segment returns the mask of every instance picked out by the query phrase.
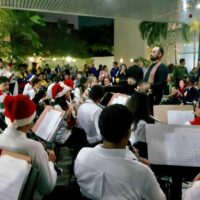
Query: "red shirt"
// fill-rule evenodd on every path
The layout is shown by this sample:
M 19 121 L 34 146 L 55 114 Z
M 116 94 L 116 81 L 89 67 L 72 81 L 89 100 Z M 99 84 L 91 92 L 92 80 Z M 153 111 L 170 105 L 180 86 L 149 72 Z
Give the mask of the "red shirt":
M 200 117 L 198 117 L 194 118 L 191 122 L 190 120 L 191 125 L 200 125 Z

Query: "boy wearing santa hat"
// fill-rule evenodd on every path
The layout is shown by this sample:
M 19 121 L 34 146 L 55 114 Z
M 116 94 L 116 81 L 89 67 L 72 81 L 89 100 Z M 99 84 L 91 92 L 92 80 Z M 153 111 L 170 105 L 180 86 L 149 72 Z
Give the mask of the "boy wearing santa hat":
M 56 183 L 57 177 L 56 171 L 54 169 L 55 155 L 53 151 L 48 151 L 48 155 L 44 148 L 42 144 L 34 140 L 27 138 L 27 134 L 32 127 L 33 123 L 36 113 L 36 107 L 34 103 L 26 96 L 21 94 L 16 96 L 6 96 L 4 100 L 5 114 L 5 120 L 8 126 L 0 136 L 0 148 L 6 150 L 15 152 L 26 155 L 31 157 L 32 161 L 32 165 L 38 169 L 39 175 L 37 186 L 37 190 L 40 194 L 44 195 L 50 193 L 53 189 Z

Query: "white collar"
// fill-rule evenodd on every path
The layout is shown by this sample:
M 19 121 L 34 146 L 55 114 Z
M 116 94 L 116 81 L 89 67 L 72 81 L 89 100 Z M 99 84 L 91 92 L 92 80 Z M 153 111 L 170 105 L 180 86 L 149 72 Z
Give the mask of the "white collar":
M 16 129 L 11 127 L 7 127 L 4 131 L 3 134 L 8 134 L 9 135 L 18 137 L 23 138 L 27 138 L 27 136 L 24 132 L 17 130 Z

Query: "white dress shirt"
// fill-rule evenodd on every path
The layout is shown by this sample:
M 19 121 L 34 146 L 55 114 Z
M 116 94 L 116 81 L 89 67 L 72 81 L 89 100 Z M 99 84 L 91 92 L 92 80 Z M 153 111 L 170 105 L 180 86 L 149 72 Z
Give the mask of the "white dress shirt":
M 167 200 L 164 194 L 160 188 L 158 183 L 153 173 L 150 168 L 139 162 L 135 156 L 132 152 L 126 149 L 106 149 L 98 145 L 93 148 L 83 148 L 79 153 L 75 161 L 74 172 L 81 190 L 82 194 L 88 198 L 95 200 L 161 200 Z
M 98 124 L 98 120 L 100 115 L 102 111 L 102 108 L 99 106 L 93 101 L 89 99 L 79 107 L 77 115 L 77 119 L 78 127 L 82 128 L 86 132 L 86 136 L 88 141 L 90 144 L 98 142 L 102 139 L 99 128 Z
M 136 130 L 131 132 L 131 134 L 130 139 L 129 139 L 132 145 L 136 142 L 146 142 L 146 132 L 145 127 L 147 123 L 143 120 L 139 120 L 138 124 L 137 125 Z
M 184 195 L 183 196 L 183 200 L 196 200 L 200 199 L 200 181 L 196 181 L 191 188 L 187 189 Z
M 57 178 L 57 174 L 55 170 L 54 169 L 54 164 L 50 161 L 48 161 L 48 157 L 47 153 L 41 143 L 31 139 L 28 139 L 25 133 L 22 132 L 10 127 L 9 127 L 4 130 L 3 134 L 0 134 L 0 148 L 3 149 L 10 151 L 16 152 L 25 155 L 30 156 L 32 160 L 32 165 L 38 169 L 39 173 L 38 181 L 37 186 L 37 191 L 42 194 L 46 194 L 50 193 L 53 189 L 56 183 Z
M 24 85 L 23 95 L 27 95 L 28 97 L 29 93 L 28 92 L 33 88 L 31 84 L 29 82 L 27 83 L 26 83 L 25 87 Z

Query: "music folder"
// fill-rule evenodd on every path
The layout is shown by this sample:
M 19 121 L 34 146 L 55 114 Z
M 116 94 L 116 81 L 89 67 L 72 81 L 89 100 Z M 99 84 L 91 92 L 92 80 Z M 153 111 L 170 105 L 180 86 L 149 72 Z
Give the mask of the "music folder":
M 30 161 L 30 157 L 29 157 L 19 154 L 12 152 L 4 152 L 4 150 L 2 154 L 0 157 L 0 183 L 1 181 L 0 188 L 0 199 L 7 200 L 17 200 L 21 199 L 24 188 L 25 188 L 26 182 L 30 174 L 31 169 L 31 165 L 26 161 Z
M 153 108 L 153 115 L 154 117 L 159 119 L 163 122 L 165 123 L 178 124 L 182 123 L 183 124 L 189 119 L 188 116 L 191 117 L 190 113 L 191 114 L 193 110 L 193 107 L 190 105 L 154 105 Z M 190 112 L 189 113 L 189 114 L 186 113 Z M 174 113 L 176 114 L 173 114 Z
M 105 92 L 105 93 L 101 100 L 100 104 L 104 106 L 107 106 L 113 95 L 113 93 L 109 92 Z
M 113 93 L 112 97 L 109 102 L 108 105 L 116 104 L 120 104 L 124 105 L 128 102 L 126 101 L 131 97 L 125 94 L 117 93 Z
M 148 147 L 148 158 L 151 164 L 156 165 L 176 166 L 191 167 L 200 167 L 200 147 L 199 140 L 200 142 L 199 126 L 179 125 L 172 125 L 159 123 L 157 124 L 147 124 L 146 129 L 146 139 Z
M 32 128 L 32 131 L 39 137 L 48 142 L 52 142 L 58 130 L 59 129 L 63 119 L 64 119 L 65 113 L 65 111 L 61 110 L 55 109 L 51 106 L 46 106 L 44 110 Z

